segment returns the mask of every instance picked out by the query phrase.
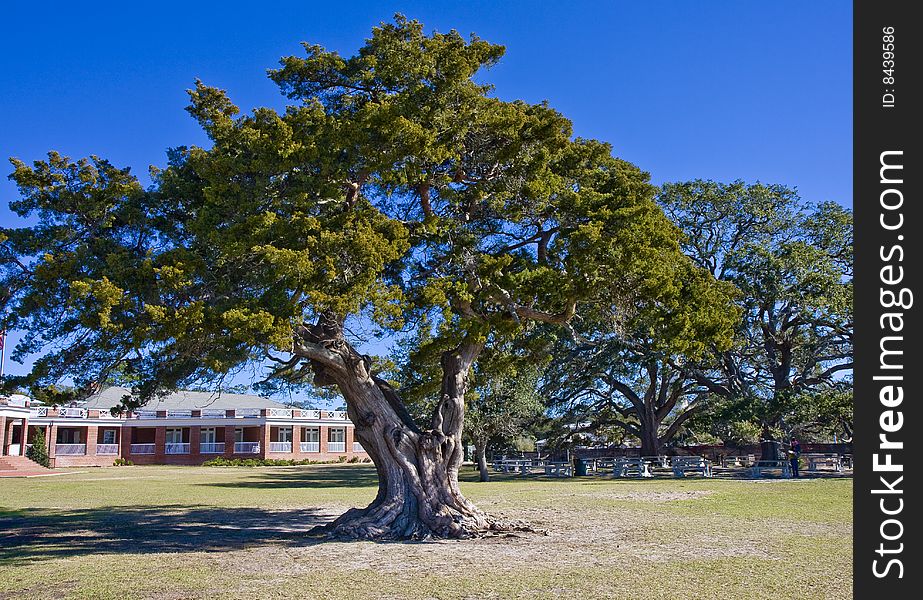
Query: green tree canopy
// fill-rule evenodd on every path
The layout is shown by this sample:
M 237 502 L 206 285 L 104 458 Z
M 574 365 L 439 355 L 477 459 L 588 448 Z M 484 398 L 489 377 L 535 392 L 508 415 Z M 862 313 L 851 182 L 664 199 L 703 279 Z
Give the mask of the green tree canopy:
M 697 380 L 714 393 L 731 400 L 727 420 L 746 418 L 762 426 L 764 438 L 773 439 L 783 430 L 791 430 L 797 423 L 785 422 L 806 411 L 798 406 L 841 386 L 851 372 L 853 323 L 852 292 L 852 212 L 835 203 L 810 204 L 803 202 L 794 190 L 780 185 L 746 184 L 738 181 L 730 184 L 701 181 L 665 185 L 659 199 L 665 210 L 686 235 L 682 248 L 691 258 L 722 280 L 731 282 L 740 290 L 739 303 L 743 316 L 734 347 L 718 352 L 713 367 L 693 370 Z
M 357 54 L 349 58 L 306 43 L 304 56 L 286 57 L 270 75 L 291 102 L 282 112 L 264 107 L 242 114 L 224 92 L 197 81 L 188 110 L 209 136 L 211 146 L 171 148 L 165 169 L 152 169 L 154 184 L 146 190 L 130 172 L 96 157 L 74 161 L 54 153 L 31 164 L 15 159 L 12 177 L 22 196 L 10 206 L 30 224 L 2 230 L 3 326 L 25 332 L 13 357 L 41 354 L 25 383 L 47 385 L 68 377 L 77 382 L 102 381 L 115 371 L 137 382 L 135 403 L 144 402 L 160 389 L 196 385 L 218 386 L 241 368 L 268 361 L 275 365 L 269 379 L 337 386 L 344 397 L 359 440 L 374 459 L 379 476 L 379 495 L 367 509 L 349 511 L 327 530 L 333 535 L 363 538 L 465 536 L 505 526 L 466 500 L 456 485 L 469 372 L 488 341 L 514 339 L 536 323 L 567 327 L 584 309 L 615 305 L 629 321 L 648 319 L 676 301 L 680 235 L 654 201 L 655 190 L 645 172 L 613 156 L 607 143 L 573 138 L 570 121 L 547 105 L 500 100 L 473 77 L 500 59 L 504 48 L 456 32 L 425 34 L 420 23 L 400 17 L 376 28 Z M 413 420 L 393 386 L 378 375 L 374 362 L 357 350 L 348 325 L 359 318 L 392 331 L 427 320 L 443 344 L 438 401 L 427 421 Z

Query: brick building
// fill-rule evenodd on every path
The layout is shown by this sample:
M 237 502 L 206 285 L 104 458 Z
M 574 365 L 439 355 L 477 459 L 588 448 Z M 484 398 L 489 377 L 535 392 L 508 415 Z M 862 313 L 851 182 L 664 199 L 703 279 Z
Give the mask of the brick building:
M 25 402 L 26 414 L 18 414 L 10 428 L 10 439 L 21 443 L 22 431 L 28 431 L 27 442 L 32 442 L 39 427 L 44 431 L 52 466 L 110 466 L 118 457 L 130 460 L 135 464 L 199 464 L 214 457 L 242 458 L 334 460 L 354 457 L 367 458 L 367 454 L 354 439 L 354 427 L 344 412 L 293 408 L 255 395 L 239 394 L 220 394 L 180 391 L 152 402 L 143 409 L 114 416 L 111 411 L 130 390 L 111 386 L 77 406 L 61 407 L 30 406 Z M 14 450 L 24 454 L 25 447 L 13 445 Z

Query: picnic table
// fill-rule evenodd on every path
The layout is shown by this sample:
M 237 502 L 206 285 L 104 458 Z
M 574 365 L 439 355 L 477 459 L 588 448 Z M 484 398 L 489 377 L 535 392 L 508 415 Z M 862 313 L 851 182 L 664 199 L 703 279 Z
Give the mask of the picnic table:
M 806 460 L 808 466 L 806 470 L 811 471 L 819 471 L 821 466 L 829 468 L 837 472 L 843 472 L 843 466 L 839 455 L 835 454 L 802 454 L 802 458 Z
M 546 461 L 544 464 L 545 475 L 555 477 L 573 477 L 573 469 L 570 462 L 554 462 Z
M 744 456 L 728 456 L 722 457 L 721 462 L 722 466 L 727 467 L 738 467 L 751 466 L 755 461 L 755 456 L 752 454 Z
M 596 471 L 602 471 L 608 469 L 613 469 L 614 464 L 617 459 L 612 457 L 603 457 L 595 459 L 596 467 Z
M 532 466 L 532 460 L 526 459 L 500 459 L 502 460 L 495 461 L 493 466 L 494 470 L 506 473 L 517 472 L 524 475 L 531 474 Z
M 616 477 L 653 477 L 649 467 L 649 463 L 642 458 L 619 458 L 614 460 L 613 469 L 613 475 Z
M 671 461 L 671 466 L 676 477 L 685 477 L 687 472 L 699 473 L 704 477 L 708 478 L 712 477 L 711 463 L 703 457 L 697 456 L 674 456 Z
M 780 469 L 783 478 L 790 478 L 792 477 L 790 460 L 786 459 L 772 459 L 762 460 L 755 461 L 750 469 L 751 477 L 756 478 L 761 478 L 763 470 L 772 469 Z
M 641 458 L 649 463 L 652 466 L 667 468 L 670 466 L 669 457 L 665 455 L 660 455 L 656 456 L 645 456 Z

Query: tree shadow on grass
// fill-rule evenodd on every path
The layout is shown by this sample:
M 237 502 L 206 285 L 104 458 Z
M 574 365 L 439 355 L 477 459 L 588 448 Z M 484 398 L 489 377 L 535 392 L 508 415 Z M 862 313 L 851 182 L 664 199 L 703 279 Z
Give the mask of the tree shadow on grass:
M 204 506 L 166 505 L 154 507 L 116 506 L 87 509 L 34 509 L 0 512 L 0 565 L 24 564 L 31 561 L 100 554 L 139 554 L 173 552 L 210 552 L 236 550 L 263 545 L 303 546 L 316 544 L 322 540 L 305 535 L 312 527 L 329 523 L 337 516 L 317 509 L 270 510 L 255 508 L 220 508 Z
M 196 484 L 209 487 L 264 489 L 299 488 L 339 488 L 378 487 L 378 477 L 374 466 L 349 466 L 325 465 L 323 469 L 313 469 L 278 467 L 262 469 L 253 473 L 252 477 L 242 480 L 212 482 Z
M 291 467 L 272 467 L 253 472 L 252 476 L 242 480 L 238 478 L 231 481 L 222 481 L 202 483 L 196 485 L 210 487 L 261 489 L 306 488 L 357 488 L 361 487 L 378 488 L 378 475 L 373 465 L 352 466 L 334 465 L 325 465 L 322 469 Z M 510 483 L 535 482 L 564 484 L 575 481 L 571 478 L 549 477 L 538 473 L 525 476 L 514 473 L 491 472 L 490 483 Z M 477 470 L 466 468 L 459 473 L 459 480 L 464 483 L 480 483 Z M 576 480 L 587 480 L 591 477 L 581 477 Z M 229 467 L 237 469 L 242 467 Z

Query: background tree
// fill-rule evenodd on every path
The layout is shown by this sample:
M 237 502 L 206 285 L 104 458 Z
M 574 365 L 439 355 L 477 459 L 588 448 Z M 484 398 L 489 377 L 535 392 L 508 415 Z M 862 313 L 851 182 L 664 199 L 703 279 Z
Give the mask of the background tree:
M 716 280 L 706 271 L 684 259 L 674 268 L 683 275 L 675 277 L 676 292 L 671 303 L 658 305 L 645 319 L 622 320 L 624 310 L 604 311 L 596 317 L 582 320 L 579 329 L 580 340 L 576 343 L 562 337 L 557 354 L 560 358 L 547 371 L 544 384 L 554 409 L 568 425 L 571 435 L 597 431 L 606 427 L 618 427 L 640 442 L 642 456 L 659 455 L 689 419 L 701 410 L 711 393 L 685 365 L 693 361 L 702 364 L 711 348 L 726 349 L 731 344 L 738 317 L 732 303 L 735 293 L 733 286 Z
M 794 190 L 778 185 L 733 183 L 723 184 L 702 180 L 664 186 L 659 199 L 666 212 L 687 236 L 682 247 L 689 256 L 719 279 L 731 282 L 740 290 L 739 303 L 743 316 L 734 347 L 716 353 L 716 369 L 693 368 L 697 381 L 713 392 L 735 402 L 734 410 L 761 426 L 763 439 L 776 440 L 803 403 L 840 386 L 852 368 L 852 212 L 832 202 L 815 205 L 803 203 Z
M 38 427 L 34 429 L 33 439 L 32 443 L 26 452 L 26 456 L 31 460 L 47 468 L 50 463 L 49 459 L 47 443 L 43 428 Z
M 481 481 L 489 481 L 487 453 L 490 448 L 500 445 L 511 446 L 527 434 L 530 426 L 540 418 L 544 411 L 544 404 L 537 389 L 539 367 L 523 365 L 517 369 L 509 368 L 500 372 L 476 369 L 474 397 L 468 401 L 466 412 L 467 427 L 466 435 L 475 448 L 475 455 Z
M 489 481 L 487 458 L 488 448 L 500 445 L 510 446 L 527 433 L 530 426 L 540 420 L 546 408 L 538 389 L 538 383 L 543 364 L 548 361 L 547 350 L 542 352 L 542 343 L 533 336 L 513 344 L 488 344 L 473 369 L 471 384 L 465 398 L 465 440 L 474 446 L 480 481 Z M 403 366 L 398 372 L 396 378 L 401 390 L 402 397 L 412 415 L 421 417 L 431 412 L 438 399 L 437 376 L 440 355 L 439 340 L 430 338 L 428 329 L 420 328 L 421 337 L 407 341 L 406 346 L 411 353 L 398 359 Z
M 519 337 L 538 322 L 565 328 L 586 306 L 632 306 L 632 317 L 672 300 L 679 237 L 655 202 L 647 173 L 611 155 L 610 145 L 573 138 L 570 122 L 548 106 L 494 99 L 474 75 L 498 61 L 504 48 L 456 32 L 424 34 L 421 24 L 400 17 L 378 27 L 357 54 L 348 58 L 305 43 L 305 57 L 286 57 L 270 76 L 292 103 L 282 112 L 263 107 L 242 115 L 223 91 L 196 82 L 188 109 L 212 141 L 209 148 L 179 146 L 169 151 L 167 168 L 153 171 L 154 185 L 146 190 L 129 171 L 95 157 L 74 162 L 55 153 L 30 165 L 15 159 L 13 177 L 22 197 L 10 206 L 31 224 L 3 231 L 2 285 L 11 292 L 1 308 L 3 327 L 24 331 L 13 357 L 41 354 L 25 382 L 43 386 L 70 376 L 78 386 L 122 370 L 138 382 L 129 404 L 142 404 L 165 388 L 223 385 L 252 364 L 272 363 L 268 376 L 295 385 L 335 386 L 343 396 L 358 439 L 374 461 L 379 477 L 379 493 L 367 508 L 350 510 L 324 531 L 343 538 L 463 537 L 509 528 L 465 499 L 458 486 L 465 404 L 471 370 L 486 343 Z M 416 422 L 372 358 L 358 350 L 350 325 L 367 321 L 389 331 L 420 322 L 426 314 L 441 345 L 438 401 L 426 421 Z

